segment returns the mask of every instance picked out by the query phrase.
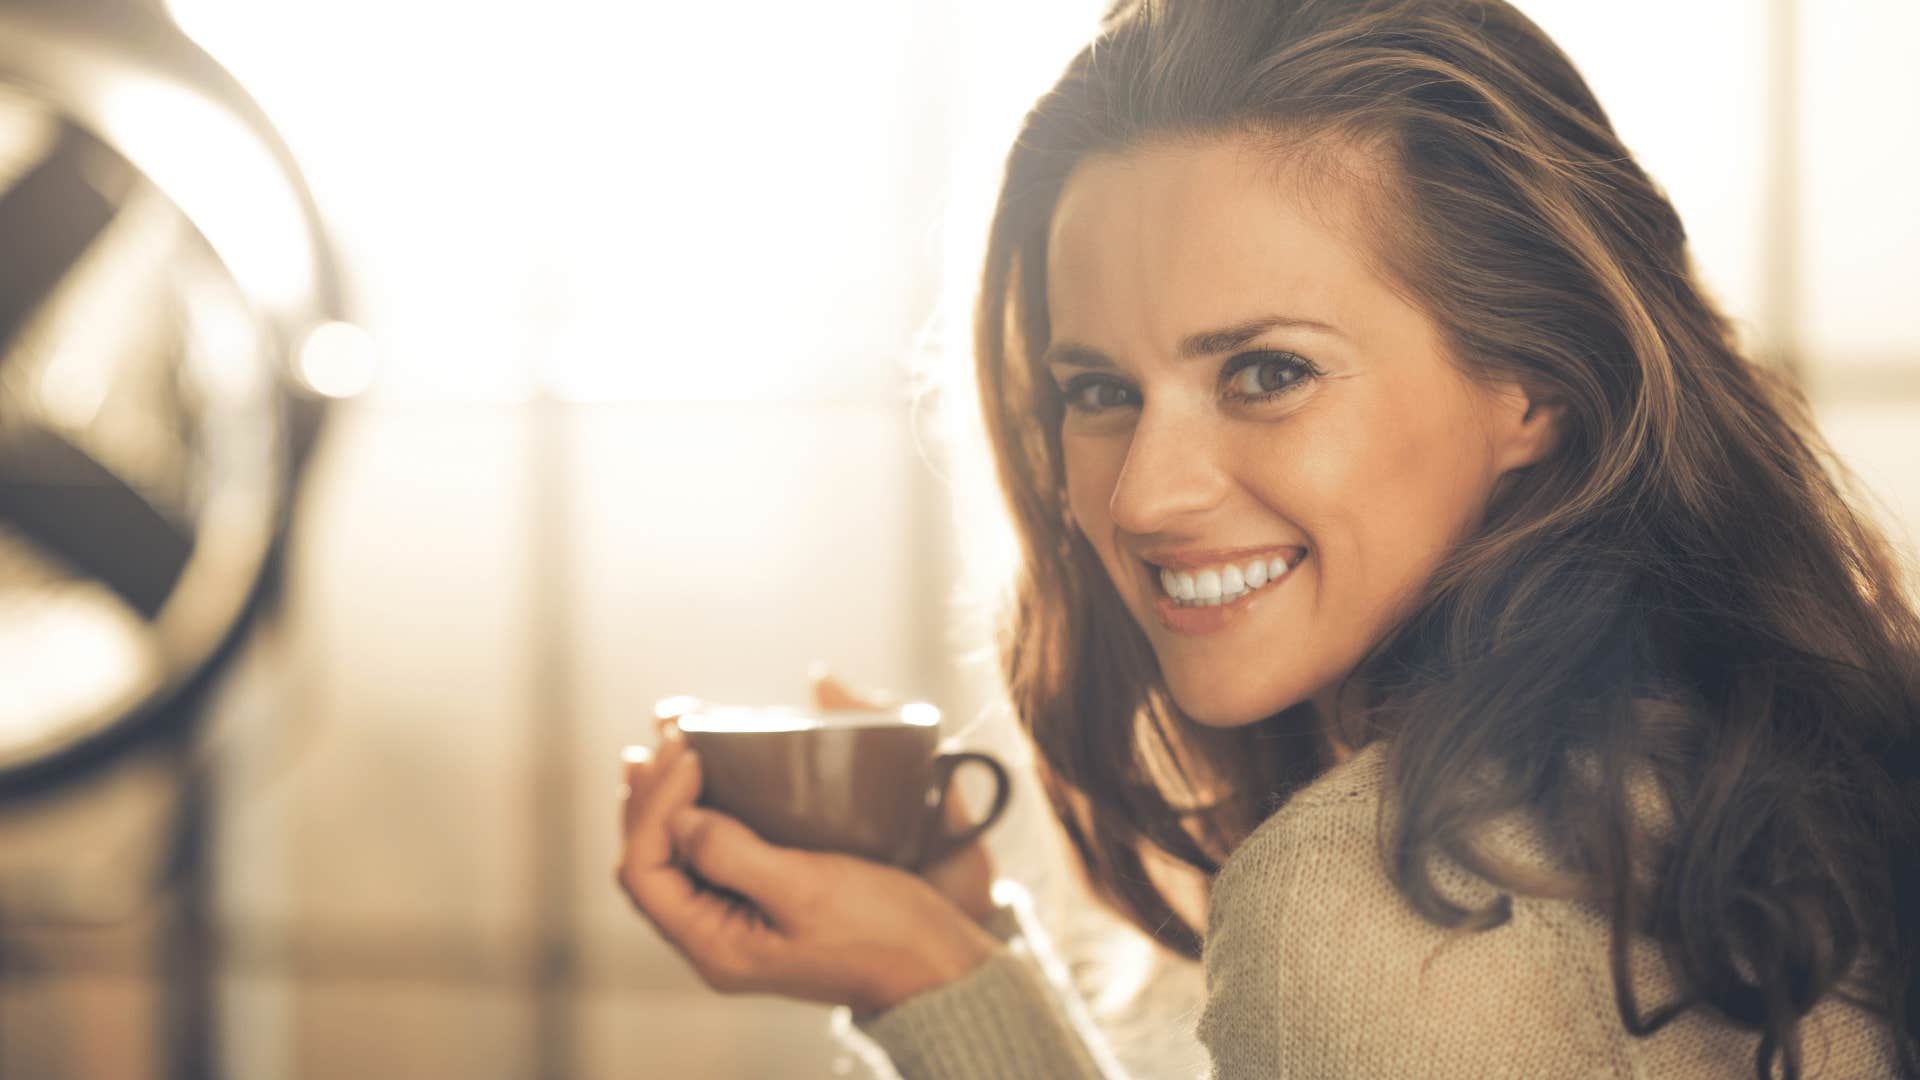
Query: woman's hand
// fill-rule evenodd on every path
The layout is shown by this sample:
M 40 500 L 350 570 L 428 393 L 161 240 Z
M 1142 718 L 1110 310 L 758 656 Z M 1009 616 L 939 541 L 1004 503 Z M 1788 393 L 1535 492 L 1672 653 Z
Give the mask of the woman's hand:
M 669 724 L 657 755 L 632 747 L 626 755 L 627 792 L 622 810 L 624 841 L 616 878 L 634 905 L 687 959 L 708 985 L 727 993 L 769 993 L 849 1007 L 868 1016 L 966 974 L 998 948 L 998 943 L 934 886 L 910 873 L 852 856 L 804 851 L 767 844 L 732 817 L 694 806 L 702 782 L 698 757 Z

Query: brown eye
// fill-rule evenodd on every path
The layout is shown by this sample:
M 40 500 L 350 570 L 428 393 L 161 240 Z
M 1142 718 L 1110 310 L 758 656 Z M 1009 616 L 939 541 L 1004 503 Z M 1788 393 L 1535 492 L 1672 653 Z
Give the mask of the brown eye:
M 1061 389 L 1062 396 L 1069 408 L 1083 414 L 1101 413 L 1110 409 L 1130 407 L 1136 403 L 1133 390 L 1124 384 L 1107 377 L 1093 374 L 1082 374 L 1070 379 Z
M 1243 399 L 1264 399 L 1291 389 L 1317 373 L 1310 363 L 1293 354 L 1276 352 L 1246 353 L 1231 360 L 1226 377 L 1227 387 L 1232 396 Z

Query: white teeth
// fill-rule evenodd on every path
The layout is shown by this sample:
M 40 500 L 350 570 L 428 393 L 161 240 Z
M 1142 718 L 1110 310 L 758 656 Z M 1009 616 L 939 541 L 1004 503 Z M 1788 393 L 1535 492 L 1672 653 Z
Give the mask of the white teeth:
M 1162 568 L 1159 581 L 1167 596 L 1187 606 L 1212 606 L 1232 602 L 1281 578 L 1292 569 L 1285 556 L 1243 565 L 1228 565 L 1191 572 Z

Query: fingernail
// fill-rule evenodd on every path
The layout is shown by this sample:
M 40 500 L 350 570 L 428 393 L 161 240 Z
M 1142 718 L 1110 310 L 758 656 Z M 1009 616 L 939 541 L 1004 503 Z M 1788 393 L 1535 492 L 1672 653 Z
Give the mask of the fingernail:
M 652 751 L 644 745 L 630 745 L 624 747 L 621 752 L 621 758 L 624 763 L 630 765 L 643 765 L 652 760 Z

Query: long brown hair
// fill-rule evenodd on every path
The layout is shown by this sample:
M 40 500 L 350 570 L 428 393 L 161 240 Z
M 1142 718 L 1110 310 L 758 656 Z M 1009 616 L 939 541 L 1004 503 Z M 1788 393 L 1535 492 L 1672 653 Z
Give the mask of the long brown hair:
M 1028 115 L 1008 161 L 992 225 L 975 325 L 979 392 L 1024 560 L 1001 646 L 1006 682 L 1038 751 L 1049 797 L 1096 890 L 1165 946 L 1194 958 L 1201 938 L 1148 872 L 1148 855 L 1210 874 L 1259 821 L 1327 765 L 1304 704 L 1240 729 L 1210 730 L 1182 719 L 1148 647 L 1067 511 L 1058 431 L 1063 404 L 1035 363 L 1048 341 L 1046 232 L 1063 184 L 1079 160 L 1160 139 L 1252 137 L 1279 154 L 1331 143 L 1366 146 L 1390 165 L 1372 241 L 1385 270 L 1441 327 L 1450 356 L 1470 373 L 1516 379 L 1563 408 L 1563 442 L 1551 460 L 1508 477 L 1476 533 L 1449 555 L 1412 612 L 1351 676 L 1368 703 L 1341 734 L 1350 746 L 1389 738 L 1388 771 L 1401 809 L 1383 843 L 1394 883 L 1429 920 L 1468 930 L 1500 924 L 1511 897 L 1477 912 L 1450 903 L 1429 878 L 1430 855 L 1446 854 L 1515 893 L 1547 891 L 1470 843 L 1475 828 L 1517 808 L 1541 814 L 1580 884 L 1560 892 L 1601 904 L 1610 916 L 1617 1006 L 1627 1031 L 1645 1036 L 1699 1003 L 1762 1035 L 1756 1070 L 1800 1075 L 1798 1020 L 1831 991 L 1890 1016 L 1906 1072 L 1916 1068 L 1920 820 L 1914 733 L 1920 720 L 1920 627 L 1887 544 L 1851 509 L 1797 391 L 1741 354 L 1728 322 L 1699 288 L 1675 210 L 1627 152 L 1572 63 L 1534 24 L 1501 0 L 1125 0 Z M 1685 997 L 1644 1011 L 1627 976 L 1627 943 L 1636 932 L 1658 941 Z M 1664 843 L 1651 845 L 1629 806 L 1627 776 L 1649 768 L 1673 814 Z

